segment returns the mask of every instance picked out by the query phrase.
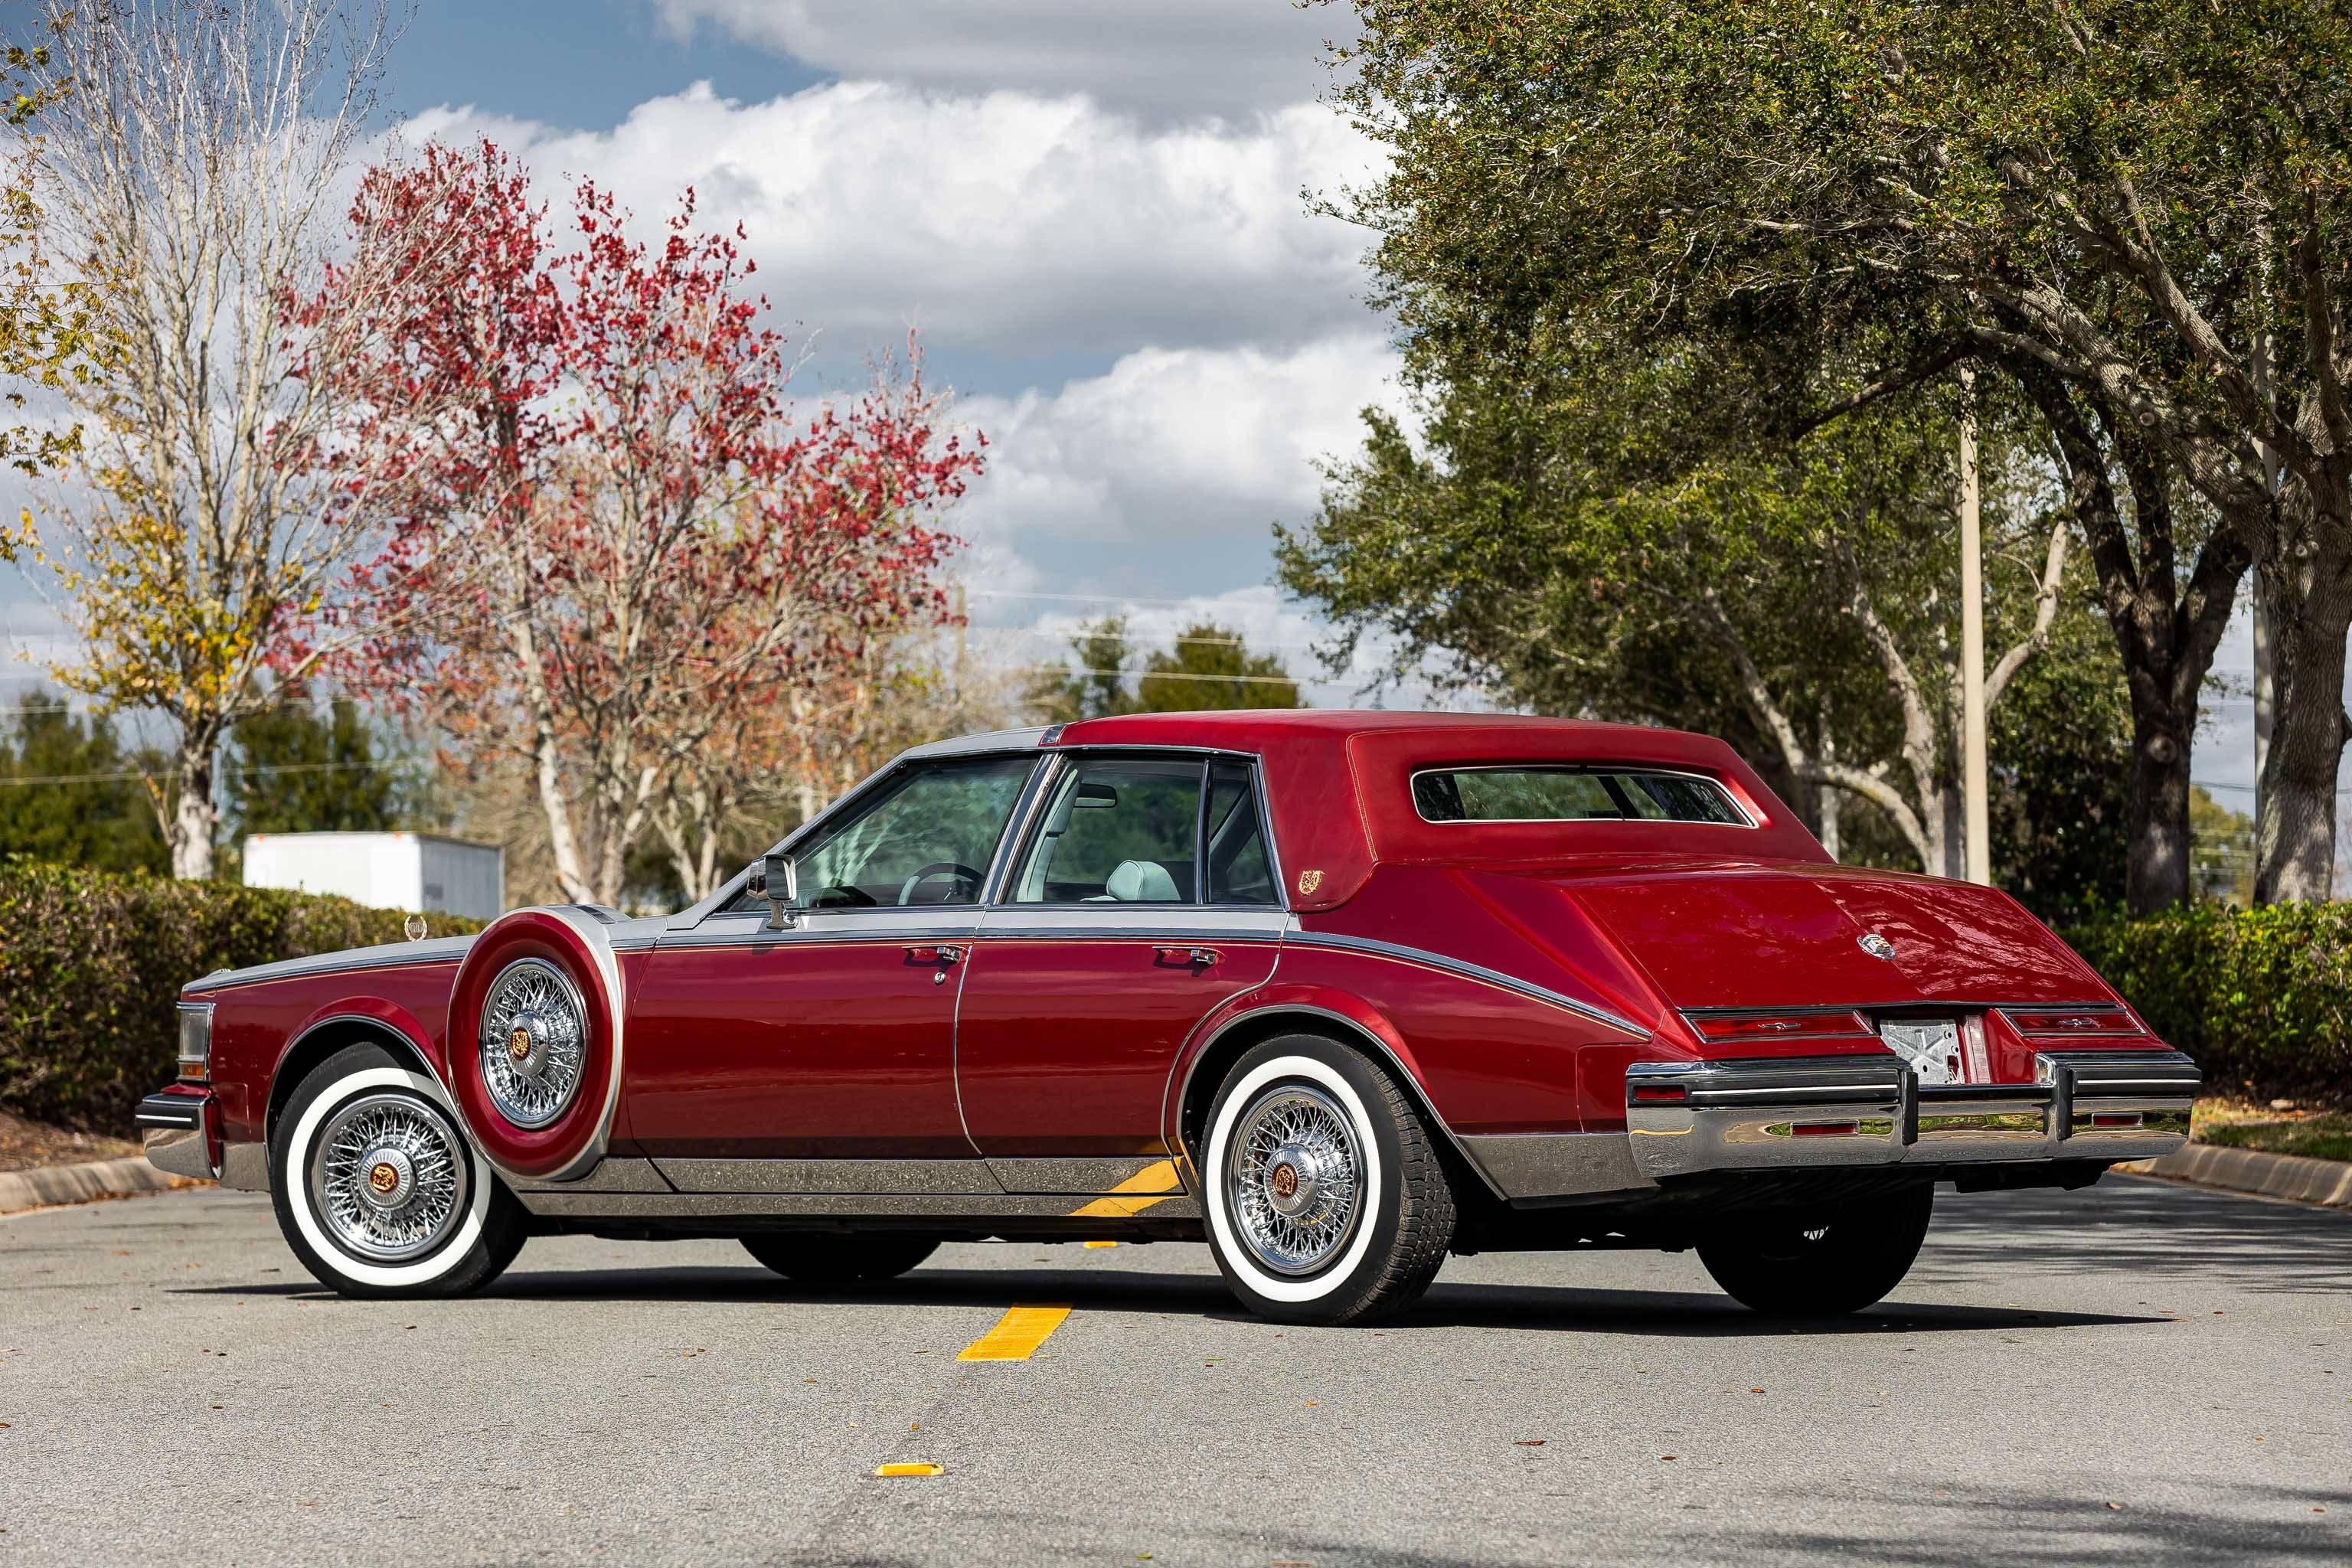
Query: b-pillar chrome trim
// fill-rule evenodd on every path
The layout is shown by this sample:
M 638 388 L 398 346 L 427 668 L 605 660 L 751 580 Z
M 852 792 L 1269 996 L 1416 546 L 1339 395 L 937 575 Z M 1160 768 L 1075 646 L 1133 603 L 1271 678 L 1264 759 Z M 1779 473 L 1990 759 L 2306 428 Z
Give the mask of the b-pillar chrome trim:
M 1921 1086 L 1910 1067 L 1893 1053 L 1770 1059 L 1633 1063 L 1627 1070 L 1627 1122 L 1633 1163 L 1654 1181 L 1702 1172 L 2070 1160 L 2108 1162 L 2160 1156 L 2184 1145 L 2202 1075 L 2191 1059 L 2178 1052 L 2126 1050 L 2040 1052 L 2032 1084 Z

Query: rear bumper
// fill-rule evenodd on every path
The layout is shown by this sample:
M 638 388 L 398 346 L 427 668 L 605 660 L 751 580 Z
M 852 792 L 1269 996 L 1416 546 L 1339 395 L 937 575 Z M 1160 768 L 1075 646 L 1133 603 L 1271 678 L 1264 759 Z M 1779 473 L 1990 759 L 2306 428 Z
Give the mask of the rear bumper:
M 221 1145 L 216 1109 L 211 1091 L 190 1085 L 176 1085 L 144 1098 L 134 1111 L 133 1122 L 142 1130 L 145 1157 L 159 1169 L 172 1174 L 208 1180 L 218 1177 Z
M 1703 1172 L 2140 1159 L 2168 1153 L 2185 1144 L 2202 1074 L 2179 1051 L 2040 1052 L 2034 1084 L 1922 1087 L 1907 1063 L 1893 1053 L 1780 1059 L 1634 1063 L 1627 1074 L 1629 1142 L 1636 1169 L 1654 1181 Z

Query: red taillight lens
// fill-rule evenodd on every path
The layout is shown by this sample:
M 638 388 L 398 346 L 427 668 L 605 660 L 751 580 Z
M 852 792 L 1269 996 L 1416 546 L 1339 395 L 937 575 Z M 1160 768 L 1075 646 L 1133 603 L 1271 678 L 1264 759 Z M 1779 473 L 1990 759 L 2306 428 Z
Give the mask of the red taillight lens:
M 1680 1085 L 1636 1086 L 1633 1092 L 1633 1101 L 1643 1103 L 1669 1103 L 1685 1101 L 1687 1098 L 1687 1089 Z
M 2143 1035 L 2144 1031 L 2131 1015 L 2122 1009 L 2104 1010 L 2037 1008 L 2033 1009 L 2004 1008 L 2004 1016 L 2021 1036 L 2041 1039 L 2074 1039 L 2099 1041 L 2116 1037 Z
M 1876 1035 L 1857 1013 L 1849 1010 L 1829 1009 L 1815 1011 L 1801 1010 L 1687 1014 L 1688 1021 L 1708 1043 L 1805 1041 L 1833 1039 L 1875 1040 Z
M 1791 1134 L 1798 1137 L 1815 1136 L 1851 1136 L 1858 1132 L 1859 1123 L 1853 1121 L 1838 1121 L 1801 1122 L 1791 1125 Z

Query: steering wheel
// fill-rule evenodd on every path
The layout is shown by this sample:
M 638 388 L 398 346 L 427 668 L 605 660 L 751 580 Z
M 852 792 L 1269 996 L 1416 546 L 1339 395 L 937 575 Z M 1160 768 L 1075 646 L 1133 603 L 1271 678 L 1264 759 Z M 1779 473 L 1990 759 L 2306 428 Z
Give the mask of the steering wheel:
M 975 895 L 985 875 L 967 866 L 953 861 L 940 861 L 925 865 L 905 880 L 897 901 L 898 906 L 905 907 L 914 903 L 913 896 L 919 885 L 931 877 L 952 874 L 959 882 L 968 883 Z

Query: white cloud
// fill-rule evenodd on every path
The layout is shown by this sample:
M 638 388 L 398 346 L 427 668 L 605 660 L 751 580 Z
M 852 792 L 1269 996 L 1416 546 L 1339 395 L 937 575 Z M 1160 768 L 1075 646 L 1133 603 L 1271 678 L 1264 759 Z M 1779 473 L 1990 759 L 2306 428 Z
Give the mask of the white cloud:
M 1302 189 L 1328 190 L 1358 180 L 1373 165 L 1371 146 L 1327 110 L 1298 105 L 1245 126 L 1150 127 L 1075 97 L 1052 99 L 1005 90 L 960 99 L 868 82 L 837 83 L 754 105 L 718 100 L 706 85 L 643 104 L 613 131 L 575 134 L 446 109 L 421 114 L 403 129 L 408 142 L 489 134 L 530 163 L 550 196 L 558 174 L 588 174 L 614 188 L 649 232 L 688 184 L 697 188 L 702 219 L 717 226 L 743 222 L 763 286 L 779 314 L 860 350 L 918 323 L 929 342 L 1008 353 L 1116 353 L 1144 342 L 1291 344 L 1364 321 L 1361 232 L 1304 211 Z
M 1397 356 L 1383 335 L 1359 330 L 1276 354 L 1256 347 L 1144 349 L 1122 357 L 1102 376 L 1071 382 L 1052 395 L 968 398 L 957 405 L 957 418 L 987 435 L 990 468 L 957 521 L 978 539 L 1040 545 L 1052 542 L 1139 545 L 1181 538 L 1211 552 L 1239 539 L 1261 545 L 1272 521 L 1303 520 L 1319 495 L 1318 459 L 1352 449 L 1360 438 L 1360 411 L 1368 404 L 1394 402 Z
M 966 90 L 1008 88 L 1053 94 L 1083 92 L 1113 106 L 1137 109 L 1161 120 L 1237 115 L 1310 100 L 1327 85 L 1324 39 L 1354 33 L 1352 16 L 1344 5 L 1300 7 L 1283 0 L 654 0 L 657 14 L 681 36 L 708 25 L 738 40 L 831 73 Z

